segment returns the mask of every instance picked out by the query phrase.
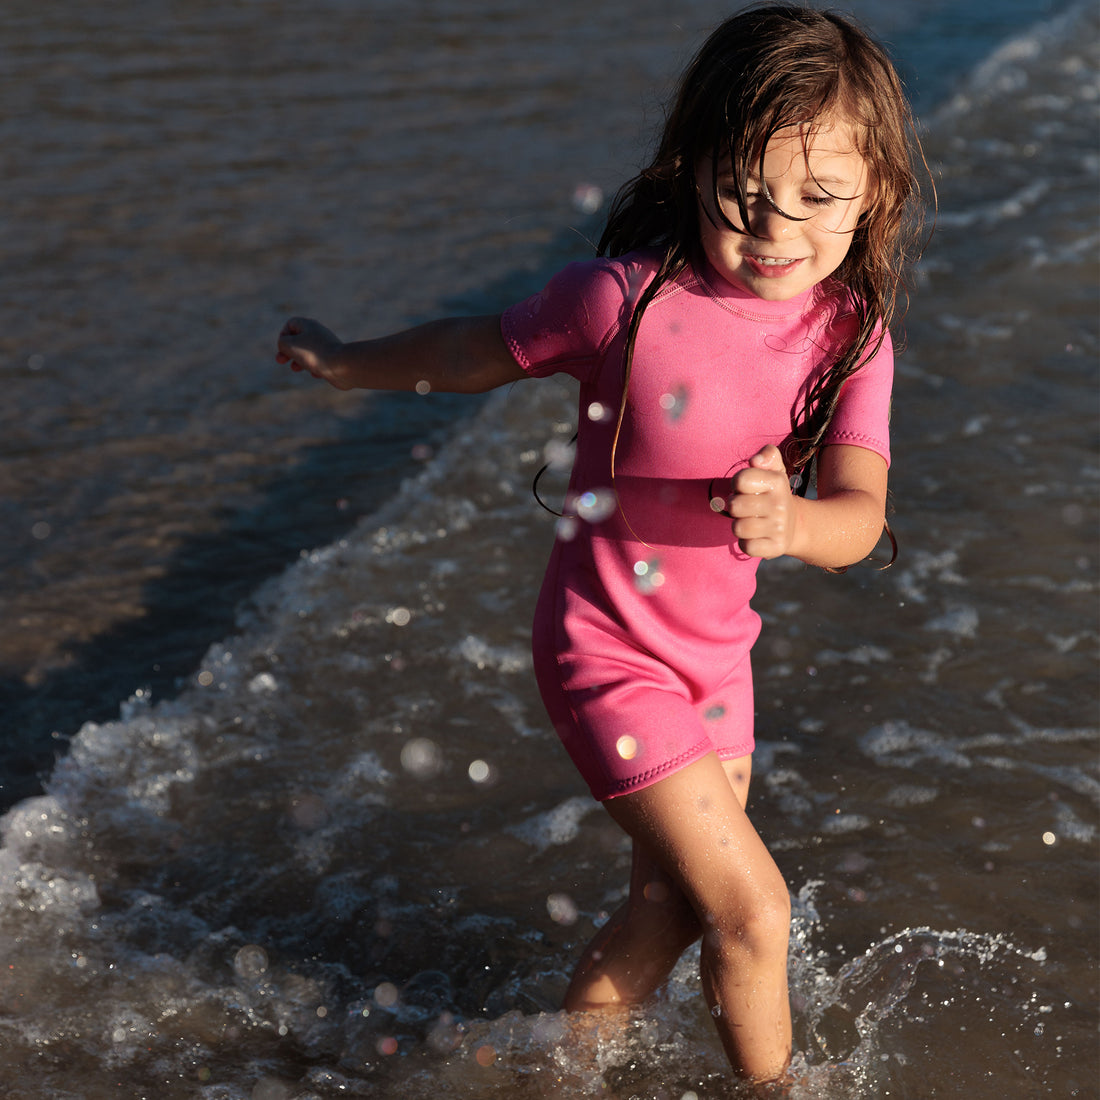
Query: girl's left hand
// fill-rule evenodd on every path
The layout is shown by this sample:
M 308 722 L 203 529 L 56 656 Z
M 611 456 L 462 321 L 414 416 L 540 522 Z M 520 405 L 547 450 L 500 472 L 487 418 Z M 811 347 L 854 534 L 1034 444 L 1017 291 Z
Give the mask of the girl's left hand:
M 796 511 L 795 498 L 791 491 L 788 475 L 779 448 L 769 444 L 751 457 L 748 467 L 736 473 L 731 482 L 733 494 L 728 503 L 728 510 L 734 518 L 732 528 L 743 552 L 752 557 L 771 559 L 787 554 L 794 540 Z

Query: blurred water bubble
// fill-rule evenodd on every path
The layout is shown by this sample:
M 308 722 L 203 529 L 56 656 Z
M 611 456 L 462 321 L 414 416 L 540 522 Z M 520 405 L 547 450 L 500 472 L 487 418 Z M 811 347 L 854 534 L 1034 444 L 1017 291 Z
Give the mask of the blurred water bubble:
M 665 583 L 665 577 L 659 568 L 659 561 L 655 559 L 650 561 L 637 561 L 633 568 L 635 576 L 635 587 L 643 594 L 650 594 Z
M 260 977 L 268 970 L 269 959 L 265 950 L 260 945 L 245 945 L 238 950 L 234 956 L 233 967 L 238 976 L 251 981 Z
M 32 536 L 37 540 L 44 540 L 49 538 L 52 532 L 52 527 L 48 522 L 40 521 L 33 524 L 31 531 Z
M 688 395 L 686 388 L 682 385 L 675 388 L 675 390 L 663 393 L 659 399 L 660 406 L 666 413 L 669 419 L 674 422 L 680 419 L 685 411 Z
M 386 621 L 394 625 L 400 626 L 404 626 L 408 625 L 412 618 L 412 614 L 408 608 L 402 607 L 396 607 L 388 611 L 386 615 Z
M 551 439 L 543 448 L 544 461 L 552 468 L 560 469 L 571 467 L 574 452 L 570 443 L 560 439 Z
M 587 415 L 590 421 L 597 422 L 605 422 L 610 421 L 613 417 L 613 410 L 609 407 L 598 401 L 594 401 L 587 406 Z
M 413 446 L 411 450 L 411 456 L 415 461 L 425 462 L 431 459 L 433 455 L 433 448 L 427 444 L 421 443 Z
M 45 362 L 45 356 L 36 353 L 29 356 L 27 360 L 27 367 L 32 371 L 37 371 L 41 370 Z
M 416 382 L 415 389 L 416 393 L 420 395 L 426 395 L 430 393 L 432 388 L 430 382 L 424 379 L 422 379 Z
M 1057 841 L 1057 836 L 1052 832 L 1048 831 L 1043 833 L 1042 839 L 1044 844 L 1048 846 L 1053 846 Z
M 639 747 L 638 741 L 632 736 L 628 735 L 621 735 L 616 742 L 616 751 L 621 758 L 627 760 L 631 760 L 637 755 Z
M 278 685 L 274 676 L 268 672 L 263 672 L 256 675 L 248 684 L 249 691 L 255 694 L 264 694 L 277 691 Z
M 584 182 L 576 184 L 573 194 L 573 205 L 580 212 L 586 214 L 595 214 L 603 204 L 603 191 L 599 186 Z
M 381 1007 L 388 1008 L 396 1004 L 399 998 L 399 992 L 397 988 L 393 983 L 387 982 L 382 982 L 374 989 L 373 998 L 375 1003 Z
M 575 516 L 563 516 L 558 519 L 556 526 L 556 537 L 564 541 L 570 541 L 577 536 L 578 528 L 578 522 Z
M 484 1067 L 492 1066 L 496 1059 L 496 1052 L 494 1048 L 487 1044 L 483 1044 L 476 1049 L 474 1057 L 478 1064 Z
M 387 1036 L 379 1039 L 376 1044 L 376 1049 L 379 1054 L 385 1056 L 391 1056 L 398 1053 L 399 1045 L 395 1037 Z
M 403 746 L 400 757 L 402 766 L 409 772 L 419 778 L 429 778 L 437 774 L 442 769 L 442 757 L 438 746 L 428 738 L 415 738 L 410 740 Z
M 480 784 L 488 782 L 492 776 L 492 770 L 490 766 L 486 761 L 478 759 L 471 762 L 468 768 L 468 775 L 472 782 Z
M 614 492 L 609 489 L 596 489 L 581 493 L 576 502 L 576 512 L 579 517 L 589 523 L 598 523 L 605 520 L 614 513 L 616 506 L 616 500 Z
M 578 917 L 578 910 L 576 904 L 568 894 L 562 893 L 552 893 L 547 898 L 546 904 L 547 910 L 552 920 L 559 924 L 568 925 L 575 923 Z
M 197 682 L 202 686 L 210 686 L 214 681 L 214 677 L 213 673 L 207 670 L 202 670 L 197 677 Z

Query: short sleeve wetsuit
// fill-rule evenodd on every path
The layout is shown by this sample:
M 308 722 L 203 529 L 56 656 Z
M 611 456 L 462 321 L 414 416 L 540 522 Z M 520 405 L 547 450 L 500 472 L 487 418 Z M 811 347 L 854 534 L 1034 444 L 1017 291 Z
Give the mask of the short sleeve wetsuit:
M 792 410 L 853 324 L 839 312 L 842 295 L 821 285 L 785 302 L 766 302 L 725 281 L 710 268 L 686 271 L 657 292 L 640 325 L 612 476 L 611 451 L 622 397 L 627 326 L 634 306 L 659 264 L 652 252 L 572 264 L 553 278 L 543 291 L 505 311 L 501 332 L 519 366 L 534 377 L 565 371 L 581 381 L 578 435 L 566 511 L 575 516 L 555 543 L 536 610 L 533 641 L 537 680 L 551 720 L 595 798 L 602 800 L 643 787 L 714 750 L 724 760 L 753 751 L 753 702 L 749 652 L 759 633 L 760 619 L 750 607 L 759 561 L 741 552 L 728 519 L 710 507 L 713 493 L 729 494 L 729 479 L 765 444 L 782 445 L 790 436 Z M 888 334 L 879 351 L 845 385 L 826 443 L 864 446 L 889 461 L 888 426 L 893 357 Z

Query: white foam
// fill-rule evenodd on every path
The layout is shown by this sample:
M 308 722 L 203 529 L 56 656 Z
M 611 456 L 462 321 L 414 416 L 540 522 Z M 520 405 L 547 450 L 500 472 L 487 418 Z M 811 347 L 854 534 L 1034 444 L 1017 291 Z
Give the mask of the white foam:
M 599 804 L 587 796 L 574 796 L 548 811 L 533 816 L 518 824 L 508 827 L 506 831 L 541 851 L 553 846 L 568 844 L 579 836 L 583 819 L 599 809 Z

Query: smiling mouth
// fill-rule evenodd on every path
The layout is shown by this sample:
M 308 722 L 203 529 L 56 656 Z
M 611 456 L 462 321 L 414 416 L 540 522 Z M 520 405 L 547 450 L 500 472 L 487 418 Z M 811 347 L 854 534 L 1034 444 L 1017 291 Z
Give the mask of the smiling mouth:
M 789 258 L 769 257 L 748 253 L 743 257 L 754 273 L 760 278 L 775 279 L 781 278 L 794 271 L 800 266 L 804 258 Z

